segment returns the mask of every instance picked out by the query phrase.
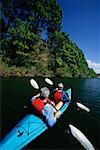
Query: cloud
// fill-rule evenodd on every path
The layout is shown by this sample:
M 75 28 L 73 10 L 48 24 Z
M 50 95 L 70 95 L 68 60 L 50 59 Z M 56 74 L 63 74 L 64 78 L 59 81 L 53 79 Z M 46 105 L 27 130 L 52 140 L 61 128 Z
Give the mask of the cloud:
M 93 68 L 94 71 L 98 74 L 100 74 L 100 69 L 97 69 Z
M 97 63 L 90 60 L 87 60 L 87 61 L 89 68 L 92 68 L 96 73 L 100 73 L 100 63 Z

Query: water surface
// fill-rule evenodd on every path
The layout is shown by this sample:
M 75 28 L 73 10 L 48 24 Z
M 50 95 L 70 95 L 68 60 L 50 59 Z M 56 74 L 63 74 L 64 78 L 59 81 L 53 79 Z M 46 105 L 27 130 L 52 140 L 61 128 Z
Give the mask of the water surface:
M 84 133 L 94 146 L 94 147 L 99 149 L 100 147 L 99 141 L 100 139 L 100 80 L 99 78 L 87 79 L 78 79 L 56 78 L 52 78 L 53 82 L 54 81 L 55 85 L 60 82 L 63 82 L 65 86 L 65 89 L 72 88 L 73 102 L 58 121 L 56 125 L 52 128 L 45 132 L 27 146 L 26 149 L 50 149 L 54 148 L 61 149 L 78 149 L 83 147 L 69 134 L 68 129 L 68 125 L 71 124 L 78 128 L 79 129 Z M 30 78 L 1 78 L 1 139 L 21 120 L 24 116 L 32 111 L 30 100 L 36 91 L 31 87 L 30 82 Z M 90 113 L 80 110 L 77 108 L 76 103 L 77 101 L 87 106 L 91 110 Z M 40 88 L 47 85 L 44 80 L 44 78 L 35 78 L 38 83 L 40 87 Z

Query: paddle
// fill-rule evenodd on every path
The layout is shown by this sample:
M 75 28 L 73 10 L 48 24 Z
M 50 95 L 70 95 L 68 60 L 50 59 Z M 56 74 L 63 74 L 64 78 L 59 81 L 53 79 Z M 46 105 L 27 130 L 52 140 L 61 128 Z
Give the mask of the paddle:
M 32 86 L 36 89 L 39 89 L 39 87 L 37 83 L 34 79 L 31 79 L 30 82 Z
M 85 106 L 82 104 L 78 102 L 76 102 L 77 106 L 81 109 L 86 110 L 84 111 L 90 112 L 90 109 Z
M 45 80 L 48 84 L 53 85 L 53 83 L 49 78 L 45 78 Z
M 74 126 L 70 124 L 70 126 L 69 124 L 70 130 L 72 134 L 81 144 L 86 150 L 95 150 L 93 146 L 83 133 L 78 129 Z
M 81 109 L 86 110 L 84 111 L 90 112 L 90 109 L 84 105 L 80 103 L 76 102 L 77 106 Z M 46 78 L 45 77 L 45 81 L 49 84 L 51 85 L 55 84 L 50 80 L 52 79 Z
M 35 88 L 33 89 L 39 89 L 39 87 L 37 83 L 33 78 L 32 80 L 31 78 L 30 83 L 32 86 L 33 87 Z M 24 109 L 28 108 L 26 107 L 28 106 L 24 105 Z
M 39 89 L 39 87 L 37 83 L 33 78 L 32 80 L 31 78 L 30 83 L 32 86 L 33 87 L 36 89 Z M 27 105 L 24 105 L 24 109 L 28 108 L 27 107 Z
M 94 147 L 93 146 L 83 133 L 75 127 L 70 124 L 70 126 L 69 124 L 70 130 L 73 136 L 82 144 L 84 148 L 94 150 Z M 90 109 L 83 105 L 83 104 L 76 102 L 78 103 L 76 103 L 78 107 L 87 111 L 88 112 L 90 112 Z M 53 83 L 50 79 L 46 78 L 45 80 L 48 84 L 53 85 Z

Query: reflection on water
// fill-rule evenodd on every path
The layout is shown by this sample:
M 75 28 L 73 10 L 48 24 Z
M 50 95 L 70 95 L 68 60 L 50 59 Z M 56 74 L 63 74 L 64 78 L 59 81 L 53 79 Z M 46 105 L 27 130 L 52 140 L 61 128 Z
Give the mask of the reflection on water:
M 68 109 L 59 120 L 55 127 L 52 128 L 47 131 L 40 136 L 26 147 L 27 149 L 30 148 L 70 148 L 82 148 L 82 146 L 70 135 L 65 132 L 68 128 L 68 125 L 71 124 L 75 126 L 81 130 L 84 133 L 94 146 L 96 148 L 100 148 L 99 140 L 100 138 L 100 79 L 78 79 L 56 78 L 52 78 L 53 81 L 55 85 L 60 82 L 63 82 L 66 88 L 72 87 L 73 93 L 73 102 L 69 107 Z M 32 112 L 30 100 L 36 91 L 31 87 L 30 82 L 30 78 L 1 78 L 1 116 L 1 137 L 3 138 L 17 123 L 19 121 L 27 114 L 30 112 Z M 76 102 L 77 101 L 87 106 L 91 110 L 90 113 L 88 113 L 82 110 L 77 109 Z M 40 87 L 47 86 L 47 85 L 44 80 L 44 78 L 35 78 L 38 83 Z

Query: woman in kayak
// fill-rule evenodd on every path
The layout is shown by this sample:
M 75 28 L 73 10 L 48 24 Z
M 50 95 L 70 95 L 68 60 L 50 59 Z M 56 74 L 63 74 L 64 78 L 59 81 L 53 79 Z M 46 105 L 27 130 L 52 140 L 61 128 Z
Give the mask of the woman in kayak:
M 56 105 L 55 108 L 58 110 L 62 107 L 65 102 L 70 101 L 70 99 L 67 94 L 63 91 L 64 85 L 61 83 L 59 83 L 57 88 L 53 91 L 53 99 Z
M 56 110 L 54 107 L 55 107 L 54 102 L 52 101 L 48 98 L 50 93 L 49 89 L 46 87 L 44 87 L 39 91 L 42 91 L 31 99 L 33 108 L 35 108 L 38 112 L 38 113 L 43 115 L 45 118 L 46 123 L 51 127 L 56 123 L 57 119 L 57 118 L 61 112 Z

